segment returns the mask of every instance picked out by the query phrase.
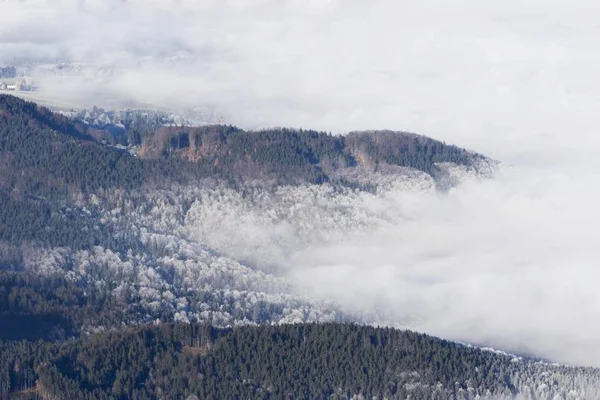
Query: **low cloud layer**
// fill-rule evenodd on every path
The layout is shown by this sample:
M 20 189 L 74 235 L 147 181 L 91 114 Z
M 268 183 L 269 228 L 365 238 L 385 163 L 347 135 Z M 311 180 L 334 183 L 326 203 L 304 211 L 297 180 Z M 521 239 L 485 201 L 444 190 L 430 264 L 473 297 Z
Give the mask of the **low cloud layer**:
M 284 188 L 273 194 L 259 191 L 245 198 L 233 191 L 217 192 L 199 199 L 188 214 L 186 222 L 191 236 L 232 257 L 263 268 L 274 269 L 294 282 L 304 294 L 333 298 L 345 307 L 362 310 L 375 316 L 374 322 L 408 327 L 440 336 L 575 364 L 600 366 L 600 326 L 593 317 L 600 312 L 600 296 L 597 290 L 599 249 L 595 244 L 595 223 L 600 217 L 597 206 L 599 177 L 582 171 L 576 174 L 558 173 L 540 169 L 513 167 L 502 170 L 494 180 L 468 180 L 444 195 L 432 190 L 407 190 L 397 187 L 374 194 L 348 192 L 342 193 L 323 187 Z M 427 180 L 423 179 L 422 188 L 427 188 Z
M 120 1 L 0 0 L 0 63 L 30 62 L 46 98 L 71 104 L 123 101 L 127 104 L 146 104 L 169 108 L 209 106 L 219 109 L 229 122 L 250 128 L 275 125 L 305 127 L 341 132 L 358 129 L 387 128 L 420 132 L 476 150 L 513 165 L 494 180 L 465 183 L 444 196 L 391 190 L 377 196 L 349 195 L 314 205 L 325 213 L 314 229 L 295 222 L 288 207 L 285 215 L 264 219 L 264 210 L 239 200 L 220 199 L 223 218 L 231 217 L 229 225 L 216 221 L 210 236 L 190 219 L 192 233 L 235 256 L 280 267 L 301 286 L 351 304 L 362 303 L 384 309 L 428 333 L 528 352 L 565 362 L 600 366 L 600 296 L 597 289 L 600 250 L 596 244 L 600 197 L 600 142 L 597 138 L 600 53 L 597 48 L 599 2 L 584 0 L 571 5 L 559 0 L 505 1 L 492 4 L 473 0 L 417 2 L 340 0 Z M 82 63 L 76 77 L 50 74 L 39 66 L 59 62 Z M 228 248 L 219 237 L 240 245 Z M 200 217 L 211 214 L 199 208 Z
M 540 174 L 532 171 L 514 170 L 494 181 L 465 185 L 454 190 L 446 197 L 428 195 L 417 199 L 391 195 L 390 206 L 403 210 L 408 217 L 375 228 L 355 240 L 347 240 L 311 249 L 298 255 L 301 265 L 308 265 L 308 272 L 301 268 L 292 268 L 292 275 L 309 287 L 315 287 L 322 294 L 333 292 L 341 299 L 352 304 L 369 304 L 389 310 L 390 314 L 406 318 L 410 327 L 444 337 L 496 346 L 504 349 L 532 354 L 563 362 L 600 366 L 599 338 L 600 328 L 594 317 L 600 310 L 597 288 L 597 263 L 600 253 L 595 243 L 594 223 L 600 216 L 590 198 L 584 200 L 580 197 L 591 192 L 582 190 L 581 182 L 567 176 Z

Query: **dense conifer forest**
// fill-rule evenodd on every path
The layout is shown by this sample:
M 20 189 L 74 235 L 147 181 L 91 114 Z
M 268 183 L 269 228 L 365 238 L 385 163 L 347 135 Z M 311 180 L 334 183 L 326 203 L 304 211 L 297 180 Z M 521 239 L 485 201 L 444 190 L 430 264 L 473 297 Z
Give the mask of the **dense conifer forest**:
M 141 158 L 132 157 L 127 151 L 104 145 L 95 139 L 99 129 L 51 112 L 47 109 L 11 96 L 0 95 L 0 155 L 1 189 L 48 197 L 67 194 L 75 190 L 86 191 L 111 187 L 136 188 L 144 184 L 163 184 L 167 182 L 188 182 L 195 179 L 210 177 L 237 181 L 245 179 L 273 179 L 281 184 L 306 182 L 321 183 L 332 179 L 332 173 L 339 169 L 361 165 L 375 168 L 380 164 L 410 167 L 430 173 L 436 172 L 436 163 L 451 162 L 469 166 L 484 157 L 477 154 L 415 134 L 391 132 L 356 132 L 345 137 L 309 130 L 275 129 L 252 132 L 229 126 L 212 126 L 193 128 L 161 127 L 133 145 L 142 145 Z M 103 126 L 108 135 L 111 131 L 109 126 Z
M 354 324 L 350 322 L 380 323 L 382 316 L 338 309 L 336 305 L 294 294 L 291 284 L 250 254 L 229 251 L 240 231 L 240 249 L 263 249 L 254 231 L 244 232 L 246 224 L 257 224 L 266 232 L 281 230 L 280 220 L 286 221 L 285 229 L 299 244 L 325 240 L 331 232 L 348 231 L 384 218 L 375 211 L 358 208 L 366 197 L 396 186 L 436 191 L 452 184 L 451 173 L 477 173 L 492 162 L 481 155 L 419 135 L 391 131 L 354 132 L 342 137 L 319 131 L 280 128 L 252 131 L 221 125 L 191 127 L 167 125 L 150 114 L 123 113 L 125 119 L 99 125 L 77 117 L 70 118 L 12 96 L 0 95 L 0 399 L 133 399 L 214 398 L 327 399 L 392 398 L 403 399 L 546 398 L 595 398 L 599 372 L 593 369 L 559 367 L 466 346 L 412 332 Z M 210 235 L 226 222 L 233 223 L 232 231 L 217 237 Z
M 345 324 L 312 324 L 216 329 L 206 325 L 166 324 L 131 328 L 98 334 L 84 339 L 61 342 L 2 342 L 0 349 L 0 381 L 1 393 L 14 393 L 13 398 L 94 399 L 214 398 L 225 399 L 246 398 L 269 399 L 348 399 L 352 398 L 431 399 L 510 398 L 520 395 L 532 398 L 560 398 L 569 384 L 569 368 L 543 365 L 445 341 L 413 332 Z M 591 388 L 599 379 L 597 371 L 580 368 L 578 372 L 584 384 Z

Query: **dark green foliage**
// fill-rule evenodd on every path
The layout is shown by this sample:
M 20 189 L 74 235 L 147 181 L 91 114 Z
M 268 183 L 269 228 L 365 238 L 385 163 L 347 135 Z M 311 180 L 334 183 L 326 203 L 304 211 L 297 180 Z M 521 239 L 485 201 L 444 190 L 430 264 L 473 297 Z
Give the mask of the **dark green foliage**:
M 46 109 L 10 96 L 0 96 L 0 171 L 2 175 L 0 187 L 24 193 L 43 195 L 47 197 L 66 197 L 72 190 L 90 190 L 101 187 L 136 187 L 142 183 L 144 169 L 138 161 L 124 152 L 107 148 L 92 141 L 86 133 L 77 127 L 68 119 L 52 113 Z
M 107 233 L 97 221 L 89 216 L 83 215 L 71 209 L 53 210 L 53 205 L 40 199 L 28 198 L 18 200 L 6 193 L 0 192 L 0 202 L 3 206 L 0 210 L 0 239 L 15 243 L 20 243 L 24 241 L 38 241 L 53 246 L 72 246 L 76 248 L 89 247 L 105 241 Z
M 131 328 L 119 331 L 94 335 L 89 338 L 57 344 L 48 343 L 26 344 L 7 342 L 0 349 L 1 370 L 0 379 L 13 390 L 24 389 L 26 380 L 39 383 L 38 391 L 65 399 L 126 399 L 181 398 L 194 394 L 201 398 L 229 399 L 233 398 L 306 399 L 347 398 L 360 393 L 366 397 L 406 399 L 409 395 L 416 399 L 443 398 L 455 399 L 459 390 L 472 386 L 478 393 L 505 394 L 515 392 L 510 377 L 518 366 L 510 358 L 408 331 L 352 325 L 333 324 L 244 327 L 231 330 L 219 330 L 203 325 L 166 325 Z
M 0 339 L 18 340 L 22 339 L 29 340 L 45 339 L 58 340 L 80 335 L 82 326 L 118 326 L 127 319 L 126 312 L 127 307 L 117 302 L 116 298 L 106 291 L 93 287 L 80 287 L 77 282 L 70 281 L 62 277 L 43 278 L 27 272 L 0 271 Z
M 87 127 L 36 105 L 11 96 L 0 95 L 0 188 L 51 198 L 65 198 L 77 191 L 92 191 L 101 188 L 136 188 L 143 184 L 163 184 L 173 182 L 188 182 L 194 179 L 212 177 L 234 182 L 249 179 L 271 180 L 282 184 L 319 183 L 331 180 L 331 173 L 341 168 L 363 165 L 371 168 L 383 163 L 414 168 L 430 173 L 435 172 L 435 162 L 449 162 L 470 165 L 482 156 L 422 136 L 395 132 L 366 132 L 352 133 L 345 137 L 307 130 L 277 129 L 249 132 L 230 126 L 209 126 L 197 128 L 159 128 L 152 134 L 144 133 L 144 160 L 132 156 L 126 151 L 103 145 L 95 141 L 98 134 Z M 138 128 L 144 124 L 138 121 L 129 126 Z
M 101 246 L 125 253 L 129 249 L 135 249 L 140 247 L 139 239 L 125 230 L 115 230 L 115 226 L 106 226 L 100 222 L 98 215 L 90 210 L 84 211 L 75 207 L 69 207 L 47 201 L 43 199 L 30 197 L 20 198 L 0 191 L 0 240 L 17 245 L 26 242 L 38 243 L 45 246 L 60 247 L 68 246 L 73 249 L 88 249 L 94 246 Z M 0 257 L 0 270 L 2 266 Z
M 478 159 L 483 158 L 479 155 L 454 146 L 419 135 L 408 133 L 401 133 L 389 131 L 371 131 L 369 132 L 354 132 L 347 135 L 346 140 L 347 145 L 356 154 L 360 154 L 374 164 L 388 164 L 414 168 L 431 174 L 436 172 L 435 163 L 450 162 L 468 166 Z
M 354 132 L 345 137 L 314 131 L 286 129 L 273 129 L 250 132 L 227 126 L 209 126 L 198 128 L 163 128 L 146 143 L 147 154 L 157 157 L 160 153 L 168 158 L 186 158 L 216 175 L 224 175 L 244 178 L 271 179 L 284 184 L 305 182 L 320 183 L 331 180 L 330 174 L 338 169 L 360 165 L 376 169 L 378 165 L 387 164 L 413 168 L 432 174 L 437 172 L 436 163 L 451 162 L 469 166 L 483 156 L 421 136 L 409 133 L 385 131 L 377 132 Z

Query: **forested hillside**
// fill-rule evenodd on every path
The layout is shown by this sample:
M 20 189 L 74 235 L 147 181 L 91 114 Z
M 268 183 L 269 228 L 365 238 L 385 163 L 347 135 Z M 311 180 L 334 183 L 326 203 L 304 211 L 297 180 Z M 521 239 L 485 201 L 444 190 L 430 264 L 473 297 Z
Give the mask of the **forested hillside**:
M 116 187 L 130 189 L 146 184 L 182 183 L 210 177 L 236 182 L 252 179 L 271 180 L 281 184 L 321 183 L 334 180 L 344 183 L 349 183 L 336 178 L 335 172 L 350 167 L 365 167 L 375 170 L 380 166 L 389 165 L 414 168 L 435 175 L 439 163 L 453 163 L 470 167 L 477 167 L 483 156 L 418 135 L 394 132 L 356 132 L 344 137 L 310 130 L 276 129 L 251 132 L 229 126 L 183 127 L 161 127 L 149 134 L 146 130 L 140 154 L 144 160 L 133 157 L 126 151 L 103 144 L 104 140 L 96 140 L 112 133 L 111 126 L 94 127 L 51 112 L 47 109 L 15 97 L 0 94 L 0 189 L 46 197 L 67 196 L 74 192 Z M 130 129 L 138 129 L 139 123 L 131 125 Z
M 597 370 L 556 367 L 484 351 L 409 332 L 350 324 L 403 325 L 407 313 L 341 304 L 308 294 L 282 273 L 309 249 L 360 233 L 403 222 L 405 216 L 394 211 L 398 193 L 439 193 L 464 178 L 488 176 L 496 163 L 483 156 L 415 134 L 388 131 L 356 132 L 343 136 L 308 130 L 272 129 L 253 132 L 230 126 L 166 126 L 163 120 L 127 114 L 128 122 L 117 127 L 68 118 L 14 97 L 0 95 L 0 398 L 94 399 L 159 398 L 362 398 L 465 399 L 520 395 L 526 398 L 579 398 L 588 396 L 597 378 Z
M 272 129 L 250 132 L 227 126 L 206 126 L 196 128 L 167 127 L 160 129 L 143 144 L 141 155 L 146 158 L 167 157 L 183 158 L 206 168 L 212 167 L 235 176 L 251 178 L 274 179 L 281 183 L 319 183 L 330 181 L 337 170 L 355 167 L 365 167 L 376 171 L 380 165 L 390 165 L 413 168 L 434 175 L 438 170 L 437 163 L 449 162 L 472 167 L 485 158 L 477 154 L 418 135 L 401 132 L 353 132 L 346 136 L 338 136 L 310 130 Z
M 407 331 L 341 324 L 319 324 L 249 327 L 221 330 L 205 325 L 168 324 L 133 328 L 95 335 L 84 339 L 59 343 L 3 342 L 0 348 L 0 394 L 15 393 L 14 398 L 93 399 L 215 398 L 224 399 L 246 398 L 261 399 L 372 399 L 486 399 L 597 398 L 600 375 L 597 370 L 546 365 L 461 345 Z
M 110 124 L 103 126 L 69 118 L 13 96 L 0 95 L 0 264 L 3 286 L 1 324 L 14 332 L 5 337 L 64 338 L 90 331 L 158 320 L 169 321 L 211 322 L 222 327 L 234 324 L 364 320 L 352 312 L 340 312 L 335 306 L 294 294 L 289 283 L 277 275 L 278 262 L 295 249 L 268 250 L 262 237 L 243 233 L 253 222 L 236 227 L 224 221 L 241 207 L 262 207 L 257 211 L 241 210 L 243 219 L 256 213 L 266 233 L 273 230 L 278 218 L 291 218 L 295 238 L 290 246 L 327 236 L 326 230 L 348 229 L 380 220 L 384 217 L 346 207 L 348 213 L 340 213 L 340 204 L 361 204 L 360 197 L 377 190 L 398 184 L 430 191 L 436 184 L 430 173 L 442 162 L 455 162 L 463 168 L 477 169 L 482 156 L 417 135 L 387 132 L 351 133 L 347 138 L 314 131 L 279 129 L 250 132 L 229 126 L 182 127 L 160 126 L 161 120 L 125 114 L 123 143 L 131 145 L 126 138 L 138 137 L 142 146 L 138 157 L 104 138 L 115 133 Z M 18 321 L 28 321 L 33 329 L 16 333 L 13 328 L 23 325 Z M 293 211 L 297 203 L 306 206 L 304 212 Z M 267 261 L 260 255 L 266 252 L 277 257 Z M 220 232 L 224 228 L 234 230 L 234 234 Z

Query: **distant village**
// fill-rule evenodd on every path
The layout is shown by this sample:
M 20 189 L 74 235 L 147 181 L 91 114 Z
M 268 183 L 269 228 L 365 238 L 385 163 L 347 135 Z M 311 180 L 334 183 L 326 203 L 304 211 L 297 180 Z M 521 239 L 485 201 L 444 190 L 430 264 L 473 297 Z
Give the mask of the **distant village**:
M 0 67 L 0 91 L 31 91 L 35 90 L 35 86 L 33 81 L 30 77 L 17 76 L 17 69 L 13 66 L 6 66 L 4 67 Z
M 13 84 L 9 84 L 5 81 L 0 81 L 0 91 L 34 91 L 35 87 L 32 81 L 28 78 L 24 78 L 22 79 L 17 79 Z

